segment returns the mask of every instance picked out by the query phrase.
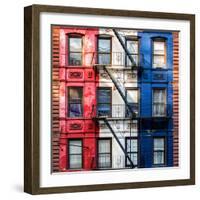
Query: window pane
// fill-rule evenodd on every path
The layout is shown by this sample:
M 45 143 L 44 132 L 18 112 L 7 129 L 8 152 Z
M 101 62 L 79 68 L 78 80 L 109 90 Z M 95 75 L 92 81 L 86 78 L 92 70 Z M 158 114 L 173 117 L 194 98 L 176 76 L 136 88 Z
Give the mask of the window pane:
M 110 153 L 110 140 L 99 140 L 98 147 L 99 154 L 100 153 Z
M 132 110 L 132 112 L 136 113 L 137 115 L 139 107 L 138 102 L 138 90 L 135 90 L 127 89 L 127 95 L 126 99 L 127 97 L 127 101 L 129 105 L 129 106 Z M 127 106 L 127 111 L 126 116 L 129 117 L 132 115 L 132 114 Z
M 137 103 L 128 103 L 129 107 L 127 105 L 126 110 L 126 117 L 131 117 L 133 113 L 138 114 L 139 110 L 139 104 Z M 131 108 L 131 112 L 130 110 Z
M 136 40 L 127 40 L 127 48 L 130 54 L 138 54 L 138 41 Z
M 126 141 L 126 149 L 128 154 L 134 165 L 137 165 L 138 155 L 138 140 L 133 138 L 127 138 Z M 126 158 L 126 163 L 128 166 L 131 165 L 129 160 L 130 159 Z
M 156 116 L 165 116 L 166 114 L 166 90 L 164 89 L 154 89 L 153 92 L 153 115 Z
M 83 92 L 82 88 L 81 88 L 75 87 L 77 88 L 69 88 L 69 98 L 70 102 L 78 102 L 82 101 L 82 96 L 83 96 L 82 92 Z
M 111 101 L 111 90 L 109 89 L 99 89 L 98 92 L 98 103 L 110 103 Z
M 69 98 L 68 100 L 69 104 L 68 108 L 69 112 L 69 116 L 72 117 L 81 117 L 83 113 L 82 112 L 82 103 L 83 89 L 78 87 L 73 87 L 75 88 L 69 88 Z
M 111 105 L 109 104 L 99 104 L 98 107 L 98 115 L 101 116 L 109 116 L 111 113 Z
M 164 89 L 154 89 L 153 92 L 153 102 L 156 103 L 165 103 L 166 101 L 166 90 Z
M 82 152 L 82 142 L 78 140 L 73 140 L 75 141 L 70 141 L 69 144 L 69 148 L 70 154 L 81 154 Z
M 153 59 L 153 63 L 154 67 L 161 67 L 165 66 L 165 57 L 163 56 L 154 55 Z
M 76 52 L 82 52 L 82 38 L 69 38 L 69 43 L 70 53 L 71 51 Z
M 127 66 L 132 66 L 134 63 L 134 65 L 138 65 L 139 63 L 139 56 L 137 55 L 130 55 L 132 58 L 134 62 L 132 65 L 132 63 L 128 56 L 127 57 Z
M 137 152 L 138 150 L 137 151 L 138 148 L 137 139 L 127 139 L 127 145 L 126 149 L 127 147 L 127 152 Z
M 70 164 L 69 168 L 72 169 L 78 169 L 82 168 L 82 155 L 70 155 L 70 156 L 69 160 L 70 158 L 69 162 Z
M 103 52 L 110 53 L 111 50 L 110 45 L 110 39 L 99 39 L 98 42 L 98 52 Z
M 154 152 L 154 164 L 164 164 L 164 152 Z
M 111 159 L 110 154 L 100 154 L 98 158 L 98 167 L 101 168 L 106 168 L 111 167 Z
M 135 90 L 127 89 L 127 99 L 128 103 L 137 103 L 138 101 L 138 90 Z
M 158 54 L 163 55 L 165 54 L 165 42 L 161 41 L 154 41 L 154 54 Z
M 111 64 L 111 59 L 110 54 L 98 54 L 98 64 L 106 64 L 104 65 L 108 64 Z
M 78 66 L 82 65 L 82 53 L 70 53 L 69 58 L 69 64 L 71 65 Z
M 154 140 L 154 150 L 164 150 L 164 138 L 157 138 L 155 139 Z
M 76 102 L 76 104 L 70 103 L 69 106 L 69 116 L 72 117 L 81 117 L 82 115 L 82 105 L 81 104 L 77 104 Z
M 154 103 L 153 106 L 153 115 L 156 116 L 165 116 L 166 114 L 166 105 L 163 103 Z
M 128 154 L 130 158 L 134 165 L 137 165 L 138 163 L 138 157 L 137 153 L 130 153 Z M 129 160 L 127 157 L 127 165 L 131 165 Z

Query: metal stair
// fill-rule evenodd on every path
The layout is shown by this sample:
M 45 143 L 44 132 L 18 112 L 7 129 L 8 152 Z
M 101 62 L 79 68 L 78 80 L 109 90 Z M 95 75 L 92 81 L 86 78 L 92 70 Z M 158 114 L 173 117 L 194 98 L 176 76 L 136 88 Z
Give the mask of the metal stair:
M 127 108 L 131 114 L 130 119 L 135 119 L 137 118 L 137 114 L 134 112 L 131 106 L 127 101 L 127 99 L 125 95 L 126 91 L 123 84 L 117 79 L 114 76 L 110 71 L 107 65 L 103 64 L 100 66 L 101 65 L 97 65 L 103 68 L 103 69 L 108 75 L 112 81 L 118 91 L 124 102 Z M 123 146 L 120 141 L 116 132 L 119 133 L 119 130 L 114 130 L 114 129 L 107 118 L 105 117 L 98 117 L 97 119 L 103 121 L 109 129 L 112 134 L 123 152 L 125 156 L 125 158 L 127 158 L 130 163 L 131 168 L 135 168 L 135 166 L 133 162 Z M 122 39 L 117 31 L 118 30 L 113 29 L 113 31 L 120 43 L 123 48 L 126 55 L 129 59 L 132 65 L 131 68 L 131 70 L 137 69 L 137 65 L 134 60 L 130 53 L 126 47 Z M 120 133 L 121 137 L 123 137 L 125 138 L 123 134 Z
M 119 140 L 115 132 L 109 122 L 106 118 L 99 118 L 104 121 L 104 122 L 110 130 L 110 131 L 113 135 L 121 149 L 125 155 L 125 157 L 129 160 L 131 167 L 131 168 L 135 168 L 135 166 L 130 157 L 127 153 L 123 146 Z
M 126 105 L 131 114 L 132 114 L 132 118 L 136 118 L 136 114 L 132 109 L 132 108 L 129 103 L 128 103 L 124 94 L 122 90 L 123 85 L 118 81 L 120 80 L 115 80 L 115 78 L 106 66 L 103 66 L 103 68 L 107 73 L 117 89 L 119 93 Z M 124 90 L 125 92 L 125 89 Z
M 113 31 L 119 41 L 125 52 L 132 64 L 133 69 L 134 67 L 138 67 L 137 66 L 132 56 L 131 56 L 129 51 L 126 47 L 121 37 L 115 28 L 114 30 L 113 28 Z

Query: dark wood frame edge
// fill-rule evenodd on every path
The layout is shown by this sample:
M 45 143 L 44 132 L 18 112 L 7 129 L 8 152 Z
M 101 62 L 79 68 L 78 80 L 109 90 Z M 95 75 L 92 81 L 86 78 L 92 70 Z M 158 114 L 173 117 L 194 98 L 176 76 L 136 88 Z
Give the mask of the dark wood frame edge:
M 40 194 L 72 192 L 97 191 L 103 190 L 124 189 L 138 188 L 161 187 L 166 186 L 189 185 L 195 184 L 195 15 L 191 14 L 164 13 L 158 12 L 124 10 L 118 10 L 94 8 L 66 7 L 60 6 L 38 5 L 33 5 L 24 8 L 24 191 L 30 194 Z M 164 181 L 157 181 L 143 182 L 106 184 L 94 185 L 56 187 L 40 188 L 40 175 L 39 168 L 40 164 L 39 162 L 40 158 L 39 151 L 39 133 L 40 121 L 39 117 L 40 109 L 39 101 L 40 97 L 39 91 L 40 87 L 39 72 L 39 66 L 40 56 L 38 51 L 40 42 L 39 33 L 39 18 L 40 12 L 46 12 L 69 13 L 80 14 L 103 15 L 116 16 L 135 17 L 139 17 L 159 19 L 159 18 L 166 19 L 188 20 L 190 23 L 190 95 L 190 178 L 188 179 Z

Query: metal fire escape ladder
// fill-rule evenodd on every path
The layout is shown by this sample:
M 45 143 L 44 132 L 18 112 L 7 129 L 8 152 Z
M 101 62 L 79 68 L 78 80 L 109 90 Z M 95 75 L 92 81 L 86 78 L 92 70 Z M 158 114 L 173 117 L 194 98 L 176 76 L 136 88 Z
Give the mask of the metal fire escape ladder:
M 125 154 L 125 156 L 129 161 L 131 165 L 132 168 L 135 168 L 135 166 L 132 161 L 130 157 L 127 153 L 123 146 L 119 140 L 116 134 L 115 133 L 115 132 L 111 126 L 109 122 L 106 118 L 102 118 L 102 119 L 107 126 L 110 130 L 116 140 L 124 154 Z
M 131 114 L 132 115 L 131 118 L 136 118 L 136 114 L 133 110 L 131 106 L 127 101 L 126 97 L 125 96 L 125 90 L 124 86 L 120 83 L 120 81 L 115 79 L 115 78 L 109 70 L 106 65 L 102 65 L 102 66 L 104 70 L 108 75 L 114 84 L 119 93 L 123 100 L 126 105 L 126 106 Z M 133 162 L 123 146 L 120 141 L 117 135 L 106 117 L 100 117 L 97 119 L 102 120 L 103 120 L 116 140 L 118 144 L 123 152 L 125 156 L 128 160 L 129 161 L 132 168 L 135 168 L 135 166 Z M 130 53 L 123 42 L 123 41 L 118 33 L 114 28 L 113 31 L 118 39 L 125 52 L 132 64 L 132 69 L 137 66 L 134 60 L 130 54 Z
M 128 103 L 126 98 L 119 85 L 120 85 L 119 81 L 116 81 L 114 77 L 110 71 L 108 71 L 110 70 L 106 68 L 106 66 L 103 67 L 104 69 L 107 73 L 117 89 L 119 93 L 126 105 L 128 109 L 132 115 L 132 118 L 135 118 L 136 117 L 136 113 L 133 112 L 132 108 L 129 103 Z
M 132 56 L 131 56 L 129 51 L 126 47 L 122 39 L 116 29 L 113 29 L 113 31 L 120 43 L 125 52 L 132 64 L 132 67 L 136 67 L 137 66 Z

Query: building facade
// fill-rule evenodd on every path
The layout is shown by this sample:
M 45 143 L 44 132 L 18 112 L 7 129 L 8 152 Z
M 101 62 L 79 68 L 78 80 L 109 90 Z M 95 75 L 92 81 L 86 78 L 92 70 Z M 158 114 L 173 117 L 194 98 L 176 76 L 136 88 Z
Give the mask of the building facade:
M 178 166 L 178 33 L 138 30 L 95 28 L 52 26 L 52 172 L 70 171 L 79 170 L 94 170 L 159 167 L 174 166 Z

